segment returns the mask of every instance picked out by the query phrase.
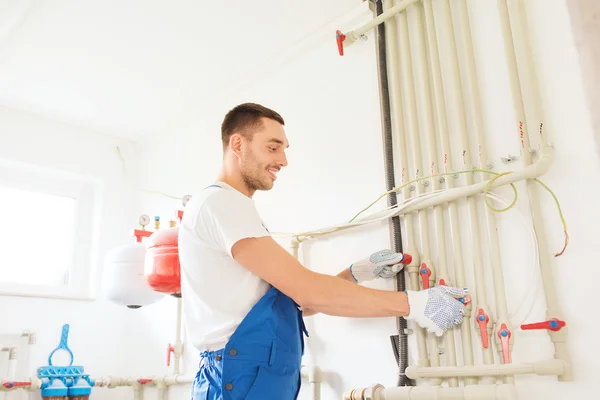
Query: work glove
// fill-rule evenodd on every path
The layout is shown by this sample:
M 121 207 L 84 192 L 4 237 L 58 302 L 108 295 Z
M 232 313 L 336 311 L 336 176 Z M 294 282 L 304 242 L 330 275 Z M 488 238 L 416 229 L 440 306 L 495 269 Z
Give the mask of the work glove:
M 397 253 L 387 249 L 386 249 L 373 253 L 369 258 L 353 263 L 350 267 L 350 271 L 356 282 L 359 283 L 377 278 L 389 279 L 394 277 L 404 266 L 412 261 L 412 257 L 408 254 Z
M 414 321 L 429 332 L 434 333 L 438 336 L 442 336 L 443 332 L 451 328 L 455 325 L 461 323 L 466 312 L 465 305 L 458 299 L 468 297 L 468 292 L 466 288 L 462 289 L 440 285 L 432 288 L 420 291 L 407 291 L 410 313 L 406 319 Z

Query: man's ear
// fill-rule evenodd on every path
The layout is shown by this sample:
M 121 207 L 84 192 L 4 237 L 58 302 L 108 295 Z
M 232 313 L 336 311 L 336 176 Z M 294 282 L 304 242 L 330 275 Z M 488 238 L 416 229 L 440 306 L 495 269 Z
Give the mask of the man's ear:
M 241 157 L 242 145 L 243 139 L 242 135 L 238 134 L 239 133 L 235 133 L 230 137 L 229 146 L 231 151 L 239 158 Z

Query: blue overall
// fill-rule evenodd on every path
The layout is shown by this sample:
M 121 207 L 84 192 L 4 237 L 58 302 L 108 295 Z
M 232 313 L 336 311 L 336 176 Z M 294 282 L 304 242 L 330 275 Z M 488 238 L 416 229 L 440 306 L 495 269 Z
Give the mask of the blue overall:
M 249 312 L 235 331 L 224 348 L 216 351 L 202 353 L 199 370 L 192 385 L 192 400 L 296 400 L 301 383 L 300 373 L 302 356 L 304 352 L 303 332 L 308 336 L 304 323 L 302 313 L 294 301 L 274 287 L 271 287 Z

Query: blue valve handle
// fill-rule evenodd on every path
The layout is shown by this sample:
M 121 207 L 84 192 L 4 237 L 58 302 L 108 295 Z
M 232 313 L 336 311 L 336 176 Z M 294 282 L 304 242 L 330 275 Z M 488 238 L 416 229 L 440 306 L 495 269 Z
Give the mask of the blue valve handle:
M 53 365 L 51 360 L 54 353 L 60 350 L 67 351 L 70 356 L 71 360 L 69 366 L 73 364 L 74 359 L 72 351 L 69 348 L 67 343 L 68 339 L 69 329 L 69 324 L 64 324 L 62 330 L 61 339 L 58 347 L 53 350 L 50 354 L 48 360 L 48 365 L 51 366 Z

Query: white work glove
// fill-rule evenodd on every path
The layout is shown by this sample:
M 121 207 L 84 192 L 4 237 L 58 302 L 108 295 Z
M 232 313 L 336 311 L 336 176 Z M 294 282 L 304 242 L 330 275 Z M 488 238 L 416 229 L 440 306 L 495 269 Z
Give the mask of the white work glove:
M 432 288 L 420 291 L 406 291 L 411 314 L 405 319 L 414 321 L 429 332 L 434 333 L 438 336 L 442 336 L 443 332 L 451 328 L 455 325 L 461 323 L 466 312 L 465 305 L 457 299 L 468 297 L 468 293 L 467 289 L 457 288 L 440 285 Z
M 353 263 L 350 267 L 350 271 L 356 282 L 358 283 L 378 278 L 390 279 L 394 277 L 404 266 L 412 261 L 412 257 L 408 254 L 397 253 L 387 249 L 386 249 L 373 253 L 369 258 Z

